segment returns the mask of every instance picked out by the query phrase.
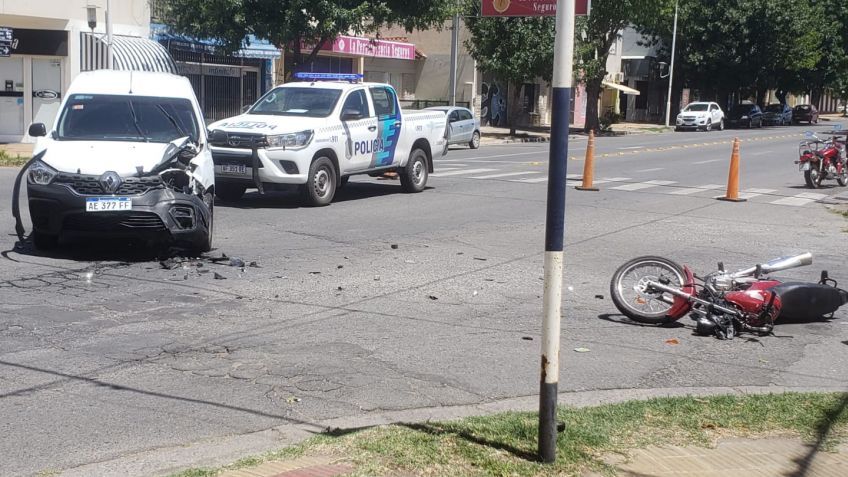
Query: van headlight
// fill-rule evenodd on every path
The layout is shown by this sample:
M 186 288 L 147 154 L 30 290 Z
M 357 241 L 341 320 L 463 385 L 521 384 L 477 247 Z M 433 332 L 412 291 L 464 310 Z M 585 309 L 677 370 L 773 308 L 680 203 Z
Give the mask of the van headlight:
M 313 130 L 307 130 L 299 132 L 279 135 L 267 136 L 266 137 L 267 148 L 297 149 L 306 147 L 311 141 L 314 134 Z
M 29 168 L 27 175 L 29 184 L 49 185 L 57 175 L 57 171 L 41 161 L 35 161 Z

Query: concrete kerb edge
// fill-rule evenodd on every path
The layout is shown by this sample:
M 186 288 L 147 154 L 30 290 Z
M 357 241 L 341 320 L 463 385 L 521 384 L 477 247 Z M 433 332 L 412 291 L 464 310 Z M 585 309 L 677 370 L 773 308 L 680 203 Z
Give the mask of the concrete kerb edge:
M 319 421 L 311 425 L 288 424 L 250 433 L 216 437 L 186 445 L 158 448 L 65 470 L 60 475 L 69 477 L 92 475 L 167 475 L 189 467 L 212 467 L 226 465 L 246 456 L 260 454 L 297 444 L 317 434 L 338 429 L 361 429 L 390 424 L 453 420 L 467 417 L 491 415 L 509 411 L 538 411 L 538 396 L 531 395 L 478 404 L 378 412 L 364 416 L 345 417 Z M 737 386 L 733 387 L 710 387 L 635 389 L 618 389 L 587 391 L 569 391 L 559 393 L 558 404 L 578 408 L 636 400 L 669 397 L 700 397 L 722 395 L 777 394 L 787 392 L 848 392 L 848 386 L 818 387 L 796 386 Z

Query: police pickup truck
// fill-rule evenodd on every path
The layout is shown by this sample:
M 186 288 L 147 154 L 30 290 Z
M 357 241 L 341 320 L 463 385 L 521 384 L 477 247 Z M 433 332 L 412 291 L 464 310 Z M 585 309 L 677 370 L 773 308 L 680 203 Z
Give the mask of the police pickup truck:
M 362 75 L 337 75 L 307 73 L 294 75 L 298 81 L 277 86 L 265 94 L 242 115 L 215 122 L 208 126 L 216 178 L 216 195 L 223 200 L 238 201 L 249 187 L 261 191 L 297 186 L 306 205 L 323 207 L 332 201 L 337 189 L 345 185 L 350 176 L 358 174 L 380 175 L 388 171 L 397 171 L 404 192 L 421 192 L 426 186 L 428 176 L 433 170 L 433 157 L 447 153 L 447 117 L 442 111 L 402 111 L 395 90 L 388 84 L 358 82 Z

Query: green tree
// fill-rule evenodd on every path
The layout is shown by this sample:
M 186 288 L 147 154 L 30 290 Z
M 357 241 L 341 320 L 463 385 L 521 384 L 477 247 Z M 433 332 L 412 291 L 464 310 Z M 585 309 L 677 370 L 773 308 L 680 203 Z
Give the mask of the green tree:
M 480 2 L 473 0 L 466 3 L 467 16 L 465 23 L 472 37 L 464 43 L 470 54 L 477 62 L 479 68 L 507 82 L 512 93 L 508 106 L 508 120 L 511 135 L 515 134 L 522 88 L 523 84 L 541 78 L 550 83 L 553 71 L 554 17 L 480 17 Z
M 455 2 L 451 0 L 434 0 L 420 1 L 398 0 L 364 1 L 341 0 L 160 0 L 165 3 L 164 20 L 178 32 L 200 38 L 211 38 L 219 41 L 226 51 L 235 51 L 242 47 L 248 34 L 269 41 L 279 49 L 292 53 L 294 69 L 313 61 L 322 47 L 339 35 L 373 33 L 385 26 L 400 25 L 408 31 L 441 26 L 455 11 Z

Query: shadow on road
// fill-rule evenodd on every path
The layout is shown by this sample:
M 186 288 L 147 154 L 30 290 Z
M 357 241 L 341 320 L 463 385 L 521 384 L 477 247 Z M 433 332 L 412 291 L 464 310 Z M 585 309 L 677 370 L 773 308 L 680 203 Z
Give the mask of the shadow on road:
M 296 192 L 269 192 L 262 194 L 256 192 L 247 194 L 242 198 L 236 201 L 228 201 L 216 200 L 216 206 L 224 208 L 245 209 L 290 209 L 309 208 L 303 205 L 300 195 Z M 340 203 L 403 193 L 398 180 L 388 180 L 384 183 L 358 182 L 352 181 L 336 192 L 333 203 Z M 427 187 L 427 191 L 433 187 Z
M 687 326 L 685 324 L 678 321 L 673 321 L 658 325 L 639 323 L 619 314 L 599 314 L 598 318 L 605 321 L 624 325 L 653 328 L 666 328 L 664 329 L 683 328 Z

